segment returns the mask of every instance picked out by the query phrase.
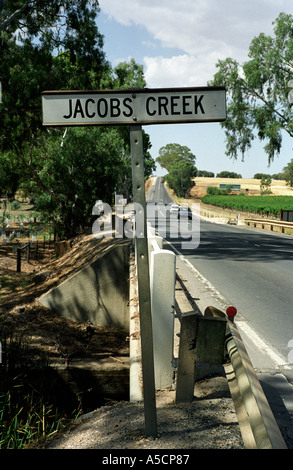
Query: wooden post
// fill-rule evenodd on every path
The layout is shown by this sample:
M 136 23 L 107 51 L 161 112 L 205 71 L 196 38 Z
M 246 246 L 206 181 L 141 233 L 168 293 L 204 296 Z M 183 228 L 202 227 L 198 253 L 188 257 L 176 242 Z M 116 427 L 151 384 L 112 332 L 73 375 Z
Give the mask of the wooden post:
M 17 272 L 21 272 L 21 248 L 17 248 Z
M 205 316 L 201 316 L 193 312 L 183 315 L 181 321 L 181 325 L 179 349 L 177 374 L 176 395 L 176 403 L 191 403 L 194 397 L 195 375 L 196 362 L 200 363 L 223 364 L 224 360 L 225 336 L 227 320 L 224 313 L 212 307 L 208 307 L 205 311 Z
M 133 191 L 134 201 L 137 205 L 135 209 L 135 238 L 137 269 L 140 319 L 142 367 L 144 400 L 145 424 L 145 431 L 147 436 L 157 437 L 157 423 L 155 393 L 154 365 L 152 324 L 149 270 L 147 232 L 144 169 L 142 127 L 138 125 L 136 126 L 130 126 L 130 135 L 132 166 Z
M 198 316 L 193 313 L 190 315 L 182 316 L 181 323 L 180 338 L 178 360 L 176 394 L 176 403 L 188 403 L 192 402 L 194 395 L 195 369 L 195 351 L 198 323 Z
M 225 318 L 215 317 L 203 317 L 199 319 L 197 340 L 195 356 L 197 362 L 207 363 L 212 364 L 223 364 L 224 360 L 225 341 L 226 325 L 227 323 Z

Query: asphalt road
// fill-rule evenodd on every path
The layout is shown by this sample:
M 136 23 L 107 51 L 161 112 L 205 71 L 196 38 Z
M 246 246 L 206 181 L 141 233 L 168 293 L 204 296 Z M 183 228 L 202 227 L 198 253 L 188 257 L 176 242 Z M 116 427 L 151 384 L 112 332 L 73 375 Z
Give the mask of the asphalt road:
M 244 227 L 209 222 L 200 218 L 200 244 L 195 248 L 186 244 L 186 233 L 174 238 L 170 234 L 176 221 L 167 221 L 166 248 L 171 248 L 177 253 L 177 267 L 186 280 L 192 296 L 197 301 L 218 307 L 233 305 L 237 308 L 236 322 L 253 364 L 270 401 L 273 410 L 289 435 L 289 442 L 293 443 L 293 316 L 293 237 Z M 148 202 L 170 204 L 172 200 L 158 177 L 148 196 Z M 192 223 L 196 232 L 199 227 L 194 221 L 190 221 L 187 230 L 191 238 Z M 185 249 L 181 243 L 185 241 Z
M 191 220 L 188 225 L 188 233 L 184 233 L 178 228 L 178 238 L 170 237 L 172 222 L 167 225 L 167 234 L 166 239 L 215 287 L 228 302 L 237 308 L 238 314 L 244 317 L 260 335 L 268 343 L 287 360 L 289 350 L 288 343 L 293 337 L 293 238 L 264 231 L 258 231 L 238 226 L 219 224 L 200 219 L 200 241 L 198 247 L 188 247 L 188 234 L 191 241 L 192 225 L 196 231 L 199 227 Z M 158 177 L 149 201 L 170 204 L 172 200 Z

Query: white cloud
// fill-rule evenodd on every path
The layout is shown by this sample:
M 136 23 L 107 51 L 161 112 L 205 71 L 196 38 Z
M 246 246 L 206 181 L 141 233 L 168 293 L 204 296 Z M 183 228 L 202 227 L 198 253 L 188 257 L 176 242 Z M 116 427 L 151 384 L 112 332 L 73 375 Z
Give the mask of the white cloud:
M 201 86 L 205 86 L 208 80 L 212 80 L 214 69 L 210 64 L 204 65 L 202 61 L 199 62 L 197 57 L 185 55 L 174 56 L 170 58 L 158 57 L 144 57 L 145 67 L 145 75 L 147 86 L 152 88 L 159 87 L 178 87 Z
M 241 48 L 245 54 L 253 37 L 263 31 L 271 31 L 273 21 L 281 11 L 292 12 L 291 0 L 248 0 L 244 2 L 240 0 L 183 0 L 163 0 L 159 2 L 155 0 L 123 0 L 123 2 L 115 0 L 100 0 L 101 9 L 104 13 L 109 15 L 121 24 L 128 25 L 134 24 L 142 26 L 156 39 L 160 41 L 163 47 L 179 48 L 185 53 L 193 55 L 206 52 L 213 48 L 221 48 L 224 43 L 227 49 L 236 49 L 238 53 Z
M 149 87 L 173 86 L 204 86 L 207 81 L 212 79 L 217 61 L 231 56 L 241 62 L 247 59 L 247 52 L 252 39 L 262 32 L 272 34 L 272 23 L 281 11 L 291 12 L 291 0 L 235 0 L 179 0 L 147 0 L 123 0 L 123 2 L 116 0 L 100 0 L 100 5 L 103 13 L 113 18 L 119 23 L 125 25 L 137 25 L 146 29 L 156 43 L 161 45 L 160 56 L 156 56 L 156 49 L 149 46 L 149 54 L 144 58 L 146 82 Z M 172 48 L 179 51 L 178 55 L 169 56 Z

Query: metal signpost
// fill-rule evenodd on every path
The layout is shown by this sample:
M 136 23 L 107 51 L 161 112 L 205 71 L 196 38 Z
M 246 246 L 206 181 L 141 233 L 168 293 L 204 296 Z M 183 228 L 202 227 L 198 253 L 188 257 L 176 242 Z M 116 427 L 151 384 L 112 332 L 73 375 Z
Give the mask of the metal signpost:
M 43 126 L 66 126 L 117 125 L 130 125 L 130 133 L 134 203 L 140 208 L 135 215 L 135 236 L 139 300 L 142 366 L 145 419 L 145 431 L 147 436 L 157 437 L 157 429 L 152 326 L 147 233 L 144 165 L 142 125 L 179 123 L 218 122 L 226 120 L 226 93 L 224 87 L 196 87 L 192 88 L 154 89 L 113 90 L 91 91 L 44 91 L 42 94 Z

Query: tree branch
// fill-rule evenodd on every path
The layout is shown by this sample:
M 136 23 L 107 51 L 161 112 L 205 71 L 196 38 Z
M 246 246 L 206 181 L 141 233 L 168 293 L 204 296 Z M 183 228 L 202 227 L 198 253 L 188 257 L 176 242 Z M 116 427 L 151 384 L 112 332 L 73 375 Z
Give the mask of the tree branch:
M 250 95 L 255 97 L 264 103 L 268 108 L 272 110 L 272 112 L 276 114 L 281 120 L 282 128 L 287 132 L 290 137 L 293 137 L 293 133 L 282 123 L 288 123 L 291 121 L 287 118 L 277 110 L 275 106 L 271 105 L 265 98 L 265 97 L 261 95 L 254 90 L 251 90 L 244 82 L 244 87 L 245 89 Z
M 30 2 L 26 2 L 23 6 L 10 15 L 4 22 L 0 23 L 0 30 L 4 29 L 7 26 L 18 16 L 28 7 Z M 4 5 L 5 7 L 5 4 Z
M 30 154 L 30 163 L 27 162 L 25 157 L 23 154 L 21 149 L 16 145 L 12 142 L 12 145 L 15 150 L 16 153 L 24 165 L 29 171 L 31 174 L 33 179 L 41 189 L 51 195 L 55 196 L 54 192 L 47 187 L 43 182 L 40 177 L 38 173 L 32 166 L 32 153 L 33 149 L 31 145 Z

